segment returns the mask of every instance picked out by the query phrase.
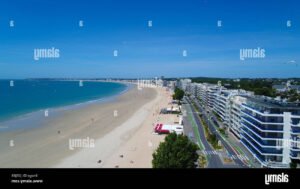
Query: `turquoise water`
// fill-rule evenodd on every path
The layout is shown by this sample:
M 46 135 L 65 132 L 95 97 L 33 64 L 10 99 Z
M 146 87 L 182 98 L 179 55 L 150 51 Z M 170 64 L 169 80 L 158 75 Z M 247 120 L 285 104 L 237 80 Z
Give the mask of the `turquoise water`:
M 121 93 L 126 90 L 127 86 L 123 84 L 118 83 L 96 82 L 83 82 L 83 86 L 80 87 L 79 81 L 57 81 L 35 80 L 14 80 L 12 88 L 10 85 L 10 80 L 0 80 L 0 121 L 7 120 L 16 116 L 36 111 L 43 109 L 58 107 L 75 104 L 83 102 L 107 98 Z

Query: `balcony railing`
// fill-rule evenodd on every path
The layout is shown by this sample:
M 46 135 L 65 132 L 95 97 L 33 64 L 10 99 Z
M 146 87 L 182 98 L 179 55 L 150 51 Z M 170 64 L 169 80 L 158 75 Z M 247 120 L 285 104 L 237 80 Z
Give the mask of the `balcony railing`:
M 262 125 L 259 123 L 255 122 L 255 121 L 250 119 L 247 117 L 242 116 L 241 119 L 241 120 L 246 122 L 257 129 L 261 132 L 283 132 L 283 125 Z
M 254 142 L 262 148 L 265 149 L 276 148 L 277 146 L 276 141 L 264 141 L 252 135 L 246 131 L 242 128 L 242 130 L 241 135 L 242 135 L 250 141 L 250 140 Z M 283 147 L 281 146 L 280 146 L 281 148 Z M 278 150 L 277 148 L 276 150 Z
M 278 123 L 278 125 L 283 124 L 283 120 L 272 121 L 270 120 L 266 121 L 267 117 L 259 116 L 260 115 L 255 115 L 247 111 L 243 110 L 241 112 L 242 114 L 250 117 L 258 122 L 262 124 L 273 124 L 277 125 Z M 265 119 L 262 119 L 263 118 Z

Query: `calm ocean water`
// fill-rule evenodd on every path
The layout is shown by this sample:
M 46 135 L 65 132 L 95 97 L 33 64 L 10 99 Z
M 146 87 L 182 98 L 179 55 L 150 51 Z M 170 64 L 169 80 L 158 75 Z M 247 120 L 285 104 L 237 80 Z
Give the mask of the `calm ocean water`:
M 14 80 L 12 88 L 10 85 L 10 80 L 0 80 L 0 121 L 8 120 L 10 118 L 20 115 L 40 110 L 45 109 L 70 105 L 93 100 L 102 99 L 116 95 L 126 90 L 127 86 L 123 84 L 116 83 L 96 82 L 83 82 L 83 86 L 80 87 L 79 81 L 56 81 L 34 80 Z

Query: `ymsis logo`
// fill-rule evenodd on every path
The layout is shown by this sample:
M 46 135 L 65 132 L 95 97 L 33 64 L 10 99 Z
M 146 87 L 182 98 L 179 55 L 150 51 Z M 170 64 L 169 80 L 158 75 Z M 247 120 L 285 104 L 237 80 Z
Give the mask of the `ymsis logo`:
M 59 49 L 57 49 L 53 47 L 49 49 L 34 49 L 34 60 L 38 61 L 41 58 L 58 58 L 60 57 L 60 53 Z
M 255 49 L 240 49 L 240 60 L 244 61 L 246 57 L 247 58 L 265 58 L 266 54 L 265 56 L 265 49 L 259 47 Z
M 289 181 L 289 176 L 286 174 L 283 173 L 279 174 L 266 174 L 265 177 L 265 185 L 269 185 L 271 183 L 288 183 Z
M 156 77 L 155 80 L 139 80 L 138 78 L 137 82 L 137 86 L 139 90 L 142 90 L 142 88 L 152 88 L 161 87 L 163 86 L 162 82 L 163 82 L 162 80 L 158 80 Z
M 69 148 L 70 150 L 74 150 L 74 148 L 93 148 L 95 147 L 95 143 L 94 139 L 90 139 L 88 136 L 86 139 L 69 139 Z

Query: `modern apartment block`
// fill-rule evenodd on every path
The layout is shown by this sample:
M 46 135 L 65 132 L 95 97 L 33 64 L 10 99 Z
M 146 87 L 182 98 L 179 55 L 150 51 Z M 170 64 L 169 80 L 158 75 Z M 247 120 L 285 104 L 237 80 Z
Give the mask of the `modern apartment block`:
M 240 96 L 233 96 L 230 101 L 229 121 L 229 130 L 239 139 L 241 138 L 240 134 L 241 128 L 241 105 L 246 102 L 246 97 Z
M 221 90 L 221 87 L 214 85 L 213 86 L 209 86 L 207 91 L 206 96 L 207 97 L 205 102 L 208 107 L 212 109 L 214 106 L 216 99 L 217 95 L 216 97 L 216 93 L 220 90 Z
M 194 97 L 197 97 L 197 90 L 199 86 L 198 85 L 200 84 L 194 83 L 190 83 L 190 84 L 186 86 L 186 92 Z
M 200 100 L 206 106 L 210 108 L 214 108 L 213 107 L 215 100 L 217 91 L 221 90 L 221 87 L 217 85 L 210 84 L 204 83 L 192 83 L 191 86 L 192 86 L 191 88 L 192 90 L 188 92 L 193 92 L 191 93 Z
M 215 96 L 213 106 L 213 111 L 216 112 L 219 117 L 220 117 L 224 124 L 228 126 L 229 125 L 230 105 L 231 97 L 238 94 L 238 91 L 236 90 L 220 90 L 220 91 L 215 93 Z
M 176 81 L 168 81 L 168 85 L 167 83 L 168 87 L 172 90 L 175 90 L 176 86 Z
M 189 90 L 190 85 L 192 81 L 190 80 L 192 79 L 181 79 L 178 84 L 178 87 L 185 91 L 188 90 Z
M 241 142 L 260 163 L 265 167 L 277 168 L 282 167 L 288 167 L 292 159 L 300 160 L 300 105 L 284 102 L 270 98 L 261 96 L 256 96 L 251 92 L 240 90 L 228 90 L 218 85 L 214 85 L 203 83 L 191 83 L 188 92 L 192 95 L 196 96 L 203 104 L 211 109 L 220 117 L 224 124 Z
M 300 138 L 300 107 L 295 105 L 280 102 L 266 98 L 258 97 L 247 97 L 247 100 L 241 106 L 241 141 L 244 145 L 262 165 L 262 166 L 275 168 L 282 167 L 288 167 L 291 159 L 300 159 L 300 145 L 297 143 Z

